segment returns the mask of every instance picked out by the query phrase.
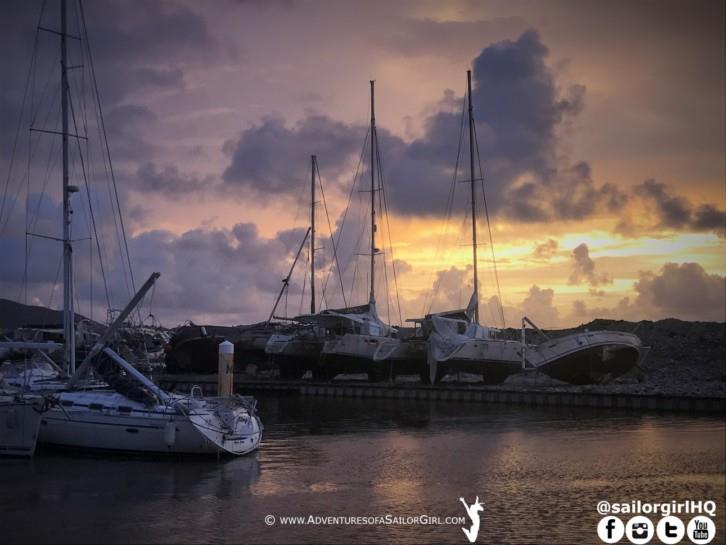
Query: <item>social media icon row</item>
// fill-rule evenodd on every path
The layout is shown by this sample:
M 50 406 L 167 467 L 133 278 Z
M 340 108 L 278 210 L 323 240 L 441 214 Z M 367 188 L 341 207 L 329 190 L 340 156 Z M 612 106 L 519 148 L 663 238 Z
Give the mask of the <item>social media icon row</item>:
M 636 516 L 632 518 L 625 525 L 617 516 L 606 516 L 600 520 L 597 529 L 598 536 L 604 542 L 610 544 L 616 543 L 625 537 L 632 543 L 636 545 L 643 545 L 650 542 L 655 534 L 661 542 L 667 545 L 672 545 L 678 543 L 686 536 L 696 545 L 706 545 L 714 539 L 716 532 L 715 524 L 710 518 L 703 516 L 693 517 L 686 527 L 681 520 L 674 516 L 668 516 L 660 519 L 655 528 L 651 520 L 643 516 Z

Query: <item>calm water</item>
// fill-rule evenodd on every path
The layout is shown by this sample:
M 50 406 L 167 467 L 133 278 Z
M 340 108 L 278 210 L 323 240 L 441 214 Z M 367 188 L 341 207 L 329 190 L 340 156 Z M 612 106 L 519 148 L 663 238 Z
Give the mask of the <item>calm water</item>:
M 486 503 L 478 543 L 598 543 L 596 505 L 599 500 L 669 502 L 673 500 L 716 500 L 718 537 L 711 543 L 725 543 L 726 435 L 722 419 L 613 413 L 575 409 L 529 409 L 518 407 L 412 401 L 336 399 L 259 397 L 267 436 L 258 454 L 235 460 L 197 459 L 180 460 L 91 456 L 43 451 L 32 461 L 0 460 L 0 542 L 125 542 L 378 543 L 468 543 L 459 526 L 281 526 L 279 516 L 340 515 L 465 516 L 458 498 L 463 495 L 470 504 L 476 495 Z M 268 513 L 278 517 L 274 527 L 264 524 Z

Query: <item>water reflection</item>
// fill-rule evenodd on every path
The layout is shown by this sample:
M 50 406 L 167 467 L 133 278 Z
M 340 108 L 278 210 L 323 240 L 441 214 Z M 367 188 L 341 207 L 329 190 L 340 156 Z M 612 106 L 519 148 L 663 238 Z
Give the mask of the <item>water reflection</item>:
M 465 542 L 459 526 L 397 527 L 266 526 L 264 515 L 463 515 L 459 495 L 471 502 L 477 494 L 485 504 L 479 543 L 592 542 L 597 521 L 596 504 L 600 499 L 655 501 L 714 498 L 718 503 L 720 521 L 724 516 L 726 434 L 721 419 L 568 409 L 530 409 L 521 407 L 423 401 L 261 397 L 260 406 L 266 429 L 262 448 L 256 455 L 232 460 L 202 459 L 182 460 L 89 456 L 42 452 L 34 461 L 0 460 L 0 508 L 3 518 L 3 542 L 85 542 L 366 543 L 383 542 L 410 543 Z

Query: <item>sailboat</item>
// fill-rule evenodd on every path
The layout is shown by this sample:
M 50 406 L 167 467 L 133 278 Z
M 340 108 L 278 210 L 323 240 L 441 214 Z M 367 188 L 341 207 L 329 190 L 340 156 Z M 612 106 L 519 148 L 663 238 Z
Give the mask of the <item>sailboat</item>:
M 203 396 L 200 387 L 193 388 L 189 396 L 163 391 L 109 346 L 127 319 L 159 277 L 159 273 L 153 273 L 123 310 L 97 340 L 80 365 L 76 367 L 74 298 L 73 293 L 73 241 L 71 237 L 72 210 L 70 200 L 77 187 L 70 185 L 68 153 L 69 95 L 67 56 L 66 0 L 61 0 L 60 32 L 50 31 L 60 36 L 61 54 L 61 101 L 63 152 L 63 215 L 64 357 L 65 371 L 71 378 L 61 375 L 51 385 L 48 381 L 28 380 L 26 390 L 34 394 L 52 393 L 50 408 L 41 415 L 38 443 L 62 447 L 148 453 L 203 454 L 209 453 L 239 455 L 251 452 L 258 448 L 262 434 L 262 424 L 256 413 L 256 402 L 253 398 L 233 395 L 210 398 Z M 81 18 L 85 23 L 82 7 L 79 3 Z
M 12 374 L 6 381 L 5 373 L 9 369 L 3 365 L 3 374 L 0 374 L 0 456 L 32 457 L 35 451 L 39 433 L 39 429 L 42 415 L 49 409 L 54 400 L 52 394 L 41 394 L 28 391 L 23 380 L 28 381 L 33 377 L 27 358 L 24 372 Z M 34 343 L 0 342 L 0 350 L 13 349 L 55 350 L 60 346 L 55 343 Z
M 308 370 L 317 376 L 318 370 L 318 362 L 324 343 L 325 330 L 317 320 L 316 309 L 316 287 L 315 283 L 316 273 L 315 259 L 316 229 L 316 188 L 317 184 L 316 175 L 318 168 L 316 155 L 311 155 L 311 185 L 310 224 L 303 243 L 309 240 L 310 272 L 310 314 L 294 318 L 295 327 L 292 331 L 276 333 L 270 336 L 265 347 L 265 351 L 272 361 L 278 367 L 280 378 L 294 380 L 302 378 Z M 288 285 L 293 269 L 302 248 L 302 244 L 285 282 L 283 288 Z M 273 307 L 271 318 L 275 311 Z
M 474 292 L 466 311 L 429 315 L 422 323 L 428 342 L 428 376 L 422 375 L 423 382 L 438 383 L 445 375 L 463 372 L 480 374 L 485 384 L 500 384 L 510 375 L 523 371 L 536 369 L 556 379 L 575 384 L 588 384 L 621 376 L 643 361 L 649 350 L 635 334 L 613 331 L 597 331 L 571 334 L 552 340 L 528 318 L 523 316 L 521 341 L 498 339 L 496 329 L 480 325 L 479 310 L 475 177 L 474 162 L 474 124 L 471 85 L 471 71 L 467 71 L 467 84 L 469 131 Z M 546 339 L 538 344 L 527 344 L 525 328 L 529 324 Z
M 376 308 L 375 277 L 375 258 L 379 253 L 376 243 L 376 234 L 377 230 L 375 201 L 376 195 L 381 189 L 376 187 L 376 178 L 378 145 L 375 115 L 375 81 L 370 81 L 371 112 L 370 129 L 371 140 L 370 173 L 370 281 L 369 303 L 360 306 L 341 309 L 331 309 L 321 312 L 316 318 L 317 323 L 327 331 L 329 336 L 322 348 L 318 370 L 318 378 L 329 381 L 339 374 L 366 373 L 370 381 L 379 381 L 386 378 L 374 361 L 374 356 L 380 345 L 385 342 L 397 342 L 397 329 L 386 324 L 379 318 Z
M 445 375 L 463 372 L 478 374 L 486 384 L 495 384 L 503 382 L 509 375 L 519 372 L 523 367 L 523 346 L 519 342 L 497 338 L 495 329 L 480 325 L 477 242 L 477 226 L 476 181 L 474 162 L 474 124 L 471 81 L 471 71 L 467 70 L 468 123 L 470 162 L 470 174 L 472 230 L 472 254 L 474 289 L 470 302 L 463 316 L 456 317 L 456 312 L 427 316 L 423 325 L 427 333 L 428 343 L 427 360 L 429 375 L 422 374 L 423 381 L 432 383 L 439 382 Z
M 36 447 L 44 400 L 44 396 L 29 396 L 21 392 L 10 390 L 0 386 L 0 456 L 8 456 L 29 457 L 33 456 Z
M 640 338 L 633 333 L 608 330 L 600 330 L 578 332 L 552 339 L 525 316 L 522 320 L 522 343 L 525 348 L 524 355 L 527 363 L 550 377 L 572 384 L 581 385 L 605 382 L 620 377 L 634 368 L 643 364 L 650 351 L 650 346 L 644 346 Z M 536 345 L 525 345 L 525 330 L 528 323 L 545 339 Z

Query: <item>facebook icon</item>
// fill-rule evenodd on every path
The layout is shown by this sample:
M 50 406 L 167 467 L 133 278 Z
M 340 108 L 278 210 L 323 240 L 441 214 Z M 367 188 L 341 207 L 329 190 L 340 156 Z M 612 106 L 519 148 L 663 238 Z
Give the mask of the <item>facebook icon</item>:
M 622 539 L 624 535 L 625 529 L 623 522 L 618 517 L 612 516 L 603 517 L 598 524 L 597 531 L 599 538 L 604 542 L 609 544 L 616 543 Z
M 607 536 L 608 540 L 612 539 L 613 531 L 616 527 L 615 520 L 614 518 L 609 518 L 605 526 L 607 532 Z

